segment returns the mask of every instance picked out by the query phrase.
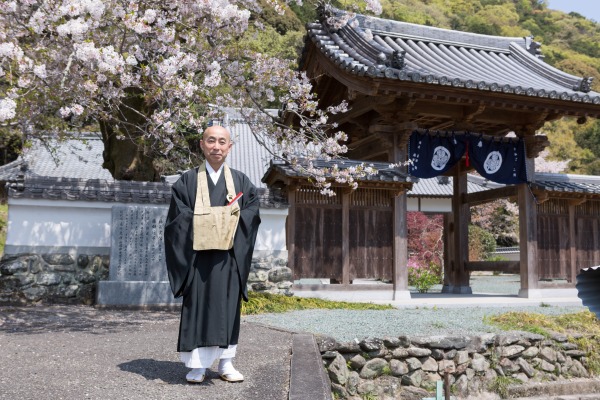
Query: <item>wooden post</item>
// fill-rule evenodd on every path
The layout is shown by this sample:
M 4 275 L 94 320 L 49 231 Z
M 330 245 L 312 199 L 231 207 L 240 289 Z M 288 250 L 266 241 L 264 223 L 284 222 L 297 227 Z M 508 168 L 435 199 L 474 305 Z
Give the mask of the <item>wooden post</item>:
M 444 256 L 443 260 L 444 266 L 443 288 L 448 287 L 449 283 L 449 276 L 451 273 L 450 264 L 451 266 L 453 243 L 452 241 L 451 216 L 449 213 L 443 213 L 443 236 Z
M 342 285 L 350 285 L 350 256 L 349 235 L 350 237 L 349 228 L 349 212 L 351 196 L 350 190 L 345 190 L 342 194 L 342 230 L 341 234 L 342 244 Z
M 408 254 L 407 221 L 406 216 L 408 199 L 406 191 L 402 191 L 393 198 L 393 216 L 394 220 L 393 225 L 394 232 L 393 255 L 394 259 L 393 264 L 393 280 L 394 300 L 406 299 L 410 299 L 410 293 L 408 289 Z M 406 143 L 399 138 L 397 133 L 393 139 L 393 163 L 406 161 Z M 409 137 L 406 131 L 403 137 Z M 402 167 L 405 171 L 407 167 Z
M 570 261 L 569 282 L 574 284 L 576 283 L 577 267 L 577 250 L 575 228 L 576 221 L 575 216 L 575 204 L 570 203 L 568 208 L 569 214 L 569 235 L 570 257 Z
M 288 186 L 288 197 L 289 209 L 286 224 L 286 233 L 288 253 L 288 267 L 291 269 L 294 279 L 301 279 L 302 277 L 297 275 L 297 272 L 295 266 L 295 243 L 296 205 L 296 195 L 297 185 L 293 184 Z
M 468 227 L 470 219 L 470 211 L 469 204 L 465 202 L 467 192 L 467 172 L 461 168 L 461 163 L 457 163 L 454 168 L 453 181 L 452 216 L 452 252 L 450 256 L 450 272 L 448 281 L 448 285 L 443 287 L 443 292 L 447 293 L 468 294 L 472 293 L 469 281 L 469 273 L 466 269 L 466 263 L 468 259 Z
M 519 297 L 535 298 L 541 297 L 541 293 L 539 290 L 539 283 L 537 263 L 538 258 L 537 255 L 537 206 L 534 198 L 527 184 L 520 184 L 518 188 L 519 219 L 520 235 L 520 269 L 521 287 L 519 293 Z

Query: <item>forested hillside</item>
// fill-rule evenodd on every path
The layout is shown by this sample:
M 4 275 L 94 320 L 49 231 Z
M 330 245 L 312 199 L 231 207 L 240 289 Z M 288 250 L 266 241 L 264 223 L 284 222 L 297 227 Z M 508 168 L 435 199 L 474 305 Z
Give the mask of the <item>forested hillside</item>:
M 534 36 L 534 40 L 541 43 L 544 61 L 559 69 L 579 76 L 594 77 L 593 90 L 600 91 L 600 24 L 573 12 L 569 14 L 549 9 L 545 0 L 382 0 L 383 10 L 381 17 L 414 23 L 491 35 L 512 36 Z M 551 140 L 550 159 L 570 160 L 567 172 L 572 173 L 600 175 L 600 121 L 591 120 L 581 124 L 569 118 L 549 123 L 542 130 Z M 292 11 L 281 16 L 271 13 L 258 17 L 267 27 L 265 32 L 254 31 L 244 44 L 281 56 L 296 57 L 301 48 L 304 23 L 316 18 L 315 1 L 305 1 L 302 7 L 293 6 Z M 331 1 L 336 6 L 347 10 L 352 1 Z

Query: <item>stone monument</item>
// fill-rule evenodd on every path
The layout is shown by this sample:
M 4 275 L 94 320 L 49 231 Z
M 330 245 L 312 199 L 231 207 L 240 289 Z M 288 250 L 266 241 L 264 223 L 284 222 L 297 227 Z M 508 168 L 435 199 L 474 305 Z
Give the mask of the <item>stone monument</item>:
M 163 306 L 181 303 L 181 299 L 174 299 L 169 284 L 164 252 L 163 232 L 168 208 L 166 205 L 154 206 L 128 205 L 112 207 L 111 242 L 111 265 L 108 281 L 98 281 L 97 298 L 97 306 Z

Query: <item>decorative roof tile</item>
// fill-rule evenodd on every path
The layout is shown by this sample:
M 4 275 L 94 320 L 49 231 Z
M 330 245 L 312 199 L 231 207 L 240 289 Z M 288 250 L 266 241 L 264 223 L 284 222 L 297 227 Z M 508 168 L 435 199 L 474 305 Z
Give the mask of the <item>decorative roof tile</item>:
M 41 177 L 30 176 L 21 181 L 12 182 L 7 185 L 9 196 L 13 198 L 25 198 L 59 200 L 81 200 L 111 202 L 169 204 L 171 195 L 171 185 L 165 182 L 110 181 L 98 179 Z
M 362 15 L 358 15 L 342 27 L 335 27 L 328 23 L 329 17 L 337 18 L 342 16 L 344 12 L 328 6 L 321 20 L 307 25 L 307 36 L 324 55 L 341 68 L 355 75 L 422 83 L 545 98 L 558 99 L 569 102 L 579 102 L 600 104 L 600 93 L 590 91 L 592 79 L 574 76 L 554 68 L 541 60 L 539 45 L 530 38 L 490 36 L 419 25 Z

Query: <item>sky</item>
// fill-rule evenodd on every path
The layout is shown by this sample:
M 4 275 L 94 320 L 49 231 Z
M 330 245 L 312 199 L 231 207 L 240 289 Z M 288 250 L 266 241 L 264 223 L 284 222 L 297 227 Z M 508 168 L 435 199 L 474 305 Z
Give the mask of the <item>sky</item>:
M 600 22 L 600 0 L 548 0 L 549 7 L 547 8 L 563 11 L 567 13 L 574 11 L 582 15 L 587 18 Z

